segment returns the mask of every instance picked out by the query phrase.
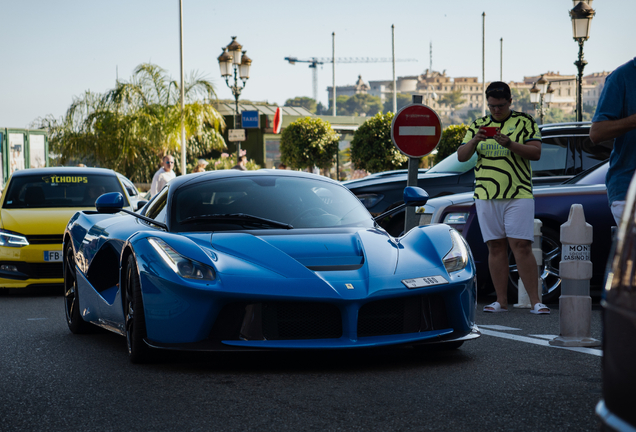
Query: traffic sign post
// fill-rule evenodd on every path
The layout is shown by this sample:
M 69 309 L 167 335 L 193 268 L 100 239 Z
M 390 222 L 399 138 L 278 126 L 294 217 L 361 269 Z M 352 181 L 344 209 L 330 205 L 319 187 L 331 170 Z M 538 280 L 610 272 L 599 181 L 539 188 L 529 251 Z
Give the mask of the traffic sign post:
M 228 132 L 228 141 L 231 142 L 241 142 L 246 140 L 246 138 L 245 129 L 229 129 Z
M 403 108 L 396 113 L 391 125 L 391 139 L 398 150 L 409 158 L 408 169 L 407 186 L 417 186 L 419 159 L 431 153 L 441 141 L 442 129 L 441 119 L 435 111 L 422 103 L 423 95 L 413 95 L 412 104 Z M 417 221 L 414 208 L 406 207 L 405 232 L 417 225 Z

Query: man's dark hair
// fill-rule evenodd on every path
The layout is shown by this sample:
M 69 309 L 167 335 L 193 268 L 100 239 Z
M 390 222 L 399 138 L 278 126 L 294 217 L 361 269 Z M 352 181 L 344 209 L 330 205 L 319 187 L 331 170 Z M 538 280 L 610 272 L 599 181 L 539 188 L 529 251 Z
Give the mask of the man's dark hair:
M 511 99 L 511 91 L 509 86 L 505 82 L 497 81 L 498 82 L 493 82 L 487 87 L 486 92 L 486 97 L 492 97 L 498 99 L 507 99 L 507 100 Z

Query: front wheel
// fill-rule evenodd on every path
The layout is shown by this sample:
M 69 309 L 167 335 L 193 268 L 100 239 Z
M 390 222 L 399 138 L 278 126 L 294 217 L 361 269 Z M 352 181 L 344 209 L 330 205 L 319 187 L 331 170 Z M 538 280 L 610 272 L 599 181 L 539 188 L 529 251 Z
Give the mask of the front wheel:
M 80 310 L 80 304 L 75 263 L 74 253 L 72 245 L 70 243 L 65 246 L 63 267 L 64 285 L 64 297 L 65 313 L 68 326 L 71 332 L 75 334 L 80 334 L 89 333 L 92 329 L 91 325 L 82 318 Z
M 559 273 L 559 265 L 561 258 L 561 246 L 559 233 L 555 230 L 545 225 L 542 227 L 541 250 L 542 248 L 543 263 L 540 267 L 540 275 L 542 283 L 542 303 L 557 303 L 561 293 L 561 279 Z M 518 295 L 518 286 L 519 276 L 517 266 L 513 254 L 509 253 L 509 301 L 517 301 Z
M 145 343 L 146 329 L 145 317 L 141 289 L 136 261 L 133 255 L 130 255 L 127 260 L 126 273 L 126 286 L 124 303 L 125 323 L 126 335 L 129 357 L 132 363 L 145 363 L 149 361 L 151 348 Z

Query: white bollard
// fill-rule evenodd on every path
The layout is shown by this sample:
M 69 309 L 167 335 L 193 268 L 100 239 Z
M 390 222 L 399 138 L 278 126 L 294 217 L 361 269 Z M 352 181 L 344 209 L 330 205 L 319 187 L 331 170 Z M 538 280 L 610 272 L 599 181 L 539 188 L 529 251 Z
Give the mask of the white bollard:
M 559 302 L 560 335 L 548 342 L 552 345 L 570 347 L 589 347 L 602 345 L 599 340 L 591 338 L 591 298 L 589 294 L 590 280 L 592 276 L 592 264 L 590 260 L 590 255 L 593 233 L 592 226 L 586 223 L 582 204 L 572 204 L 570 211 L 568 221 L 560 227 L 560 237 L 562 245 L 562 258 L 560 263 L 561 291 Z
M 533 254 L 538 266 L 538 273 L 539 277 L 538 284 L 538 288 L 539 302 L 541 302 L 542 292 L 542 279 L 541 277 L 543 269 L 543 255 L 541 245 L 542 221 L 538 219 L 534 219 L 534 233 Z M 516 308 L 523 308 L 530 309 L 532 306 L 524 284 L 519 277 L 518 284 L 518 302 L 513 306 Z

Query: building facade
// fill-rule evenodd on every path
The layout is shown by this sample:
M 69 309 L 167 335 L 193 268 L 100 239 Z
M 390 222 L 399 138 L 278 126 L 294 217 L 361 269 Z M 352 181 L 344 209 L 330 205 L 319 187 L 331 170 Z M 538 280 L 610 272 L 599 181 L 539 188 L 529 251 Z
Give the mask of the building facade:
M 467 115 L 469 111 L 482 110 L 483 98 L 483 88 L 477 77 L 448 77 L 445 71 L 440 72 L 427 69 L 423 74 L 415 76 L 405 76 L 396 78 L 396 89 L 398 93 L 413 95 L 422 95 L 425 104 L 437 111 L 440 116 L 445 116 L 453 120 L 459 120 Z M 562 75 L 558 72 L 549 71 L 541 75 L 531 76 L 525 76 L 521 82 L 509 82 L 510 88 L 528 92 L 542 76 L 549 82 L 550 88 L 554 91 L 550 108 L 559 108 L 566 114 L 571 114 L 576 110 L 577 79 L 576 75 Z M 360 75 L 355 85 L 336 87 L 336 95 L 352 96 L 353 94 L 366 93 L 379 97 L 382 103 L 392 98 L 393 90 L 393 80 L 370 81 L 367 85 Z M 609 72 L 601 72 L 588 75 L 583 78 L 582 92 L 584 105 L 596 106 L 606 78 Z M 461 102 L 454 107 L 445 102 L 445 96 L 458 91 L 461 95 Z M 332 87 L 328 87 L 328 96 L 332 98 Z

